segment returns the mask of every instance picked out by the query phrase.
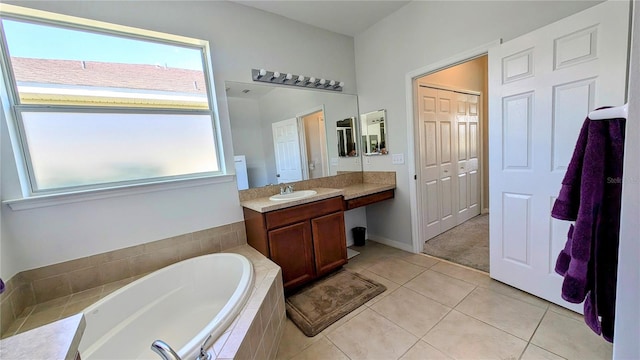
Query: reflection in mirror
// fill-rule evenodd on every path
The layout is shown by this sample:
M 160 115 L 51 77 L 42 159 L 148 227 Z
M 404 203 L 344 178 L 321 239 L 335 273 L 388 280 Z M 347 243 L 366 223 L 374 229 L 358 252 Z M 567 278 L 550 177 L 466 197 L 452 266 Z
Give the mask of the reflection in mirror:
M 385 124 L 386 114 L 386 110 L 384 109 L 379 110 L 367 113 L 361 115 L 362 146 L 363 154 L 367 156 L 372 155 L 384 155 L 388 154 L 388 148 Z
M 338 151 L 338 155 L 341 157 L 353 157 L 358 156 L 357 148 L 356 144 L 355 117 L 344 119 L 336 122 L 337 131 Z
M 351 136 L 352 145 L 348 147 L 345 139 L 345 151 L 355 148 L 353 144 L 358 137 L 355 120 L 358 113 L 357 97 L 353 95 L 318 90 L 291 88 L 279 86 L 233 82 L 226 82 L 227 100 L 239 188 L 242 189 L 335 175 L 339 172 L 350 171 L 362 171 L 359 155 L 341 157 L 339 152 L 338 135 L 338 124 L 341 119 L 352 119 Z M 244 172 L 247 179 L 242 179 Z

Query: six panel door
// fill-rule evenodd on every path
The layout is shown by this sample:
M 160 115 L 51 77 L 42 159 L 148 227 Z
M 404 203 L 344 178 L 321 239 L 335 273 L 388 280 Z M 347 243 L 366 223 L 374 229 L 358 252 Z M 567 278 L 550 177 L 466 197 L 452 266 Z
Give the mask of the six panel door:
M 562 278 L 554 272 L 556 258 L 566 242 L 569 222 L 552 219 L 550 213 L 572 154 L 580 128 L 588 112 L 599 106 L 623 104 L 625 100 L 628 37 L 629 33 L 629 2 L 608 1 L 507 42 L 489 51 L 489 86 L 491 90 L 489 135 L 490 171 L 490 273 L 491 277 L 558 304 L 581 312 L 582 307 L 569 304 L 561 299 Z

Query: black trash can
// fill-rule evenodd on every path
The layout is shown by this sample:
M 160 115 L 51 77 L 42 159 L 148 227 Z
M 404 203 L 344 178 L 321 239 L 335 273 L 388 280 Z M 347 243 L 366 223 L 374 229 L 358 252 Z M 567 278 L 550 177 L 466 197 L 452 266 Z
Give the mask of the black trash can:
M 366 228 L 364 227 L 354 227 L 353 229 L 352 227 L 352 232 L 354 240 L 354 245 L 357 246 L 365 246 Z

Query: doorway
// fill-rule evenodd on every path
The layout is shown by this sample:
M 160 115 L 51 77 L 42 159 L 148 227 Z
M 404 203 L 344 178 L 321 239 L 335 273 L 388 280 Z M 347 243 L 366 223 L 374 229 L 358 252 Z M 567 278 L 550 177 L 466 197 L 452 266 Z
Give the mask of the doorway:
M 424 246 L 421 252 L 488 272 L 489 268 L 488 183 L 487 158 L 487 113 L 486 98 L 488 78 L 487 73 L 487 56 L 483 55 L 415 79 L 416 109 L 416 169 Z
M 303 113 L 293 118 L 272 123 L 272 128 L 276 169 L 276 175 L 278 183 L 286 183 L 328 176 L 328 158 L 326 146 L 326 133 L 324 119 L 324 109 L 320 107 Z

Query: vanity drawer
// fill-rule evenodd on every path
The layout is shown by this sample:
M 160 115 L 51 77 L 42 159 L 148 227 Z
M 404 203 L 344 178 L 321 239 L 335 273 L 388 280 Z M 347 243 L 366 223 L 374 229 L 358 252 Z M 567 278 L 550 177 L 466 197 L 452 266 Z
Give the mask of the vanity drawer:
M 382 201 L 394 198 L 394 189 L 388 190 L 376 193 L 355 198 L 347 200 L 345 200 L 345 210 L 349 210 Z
M 343 201 L 341 196 L 328 199 L 274 211 L 265 214 L 266 222 L 266 228 L 271 229 L 291 224 L 339 211 L 343 211 Z

